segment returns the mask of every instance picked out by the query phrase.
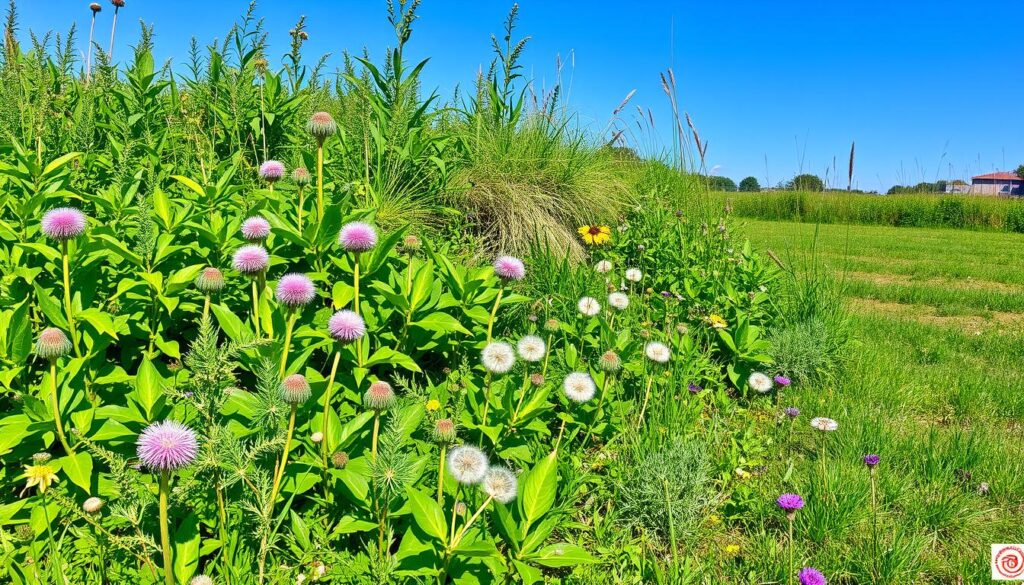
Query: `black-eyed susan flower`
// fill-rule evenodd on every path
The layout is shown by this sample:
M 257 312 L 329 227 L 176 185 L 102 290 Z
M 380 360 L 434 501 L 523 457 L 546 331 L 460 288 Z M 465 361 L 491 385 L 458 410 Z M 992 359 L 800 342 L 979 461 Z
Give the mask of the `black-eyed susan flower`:
M 595 225 L 588 225 L 580 226 L 578 230 L 584 242 L 589 245 L 601 245 L 611 241 L 611 230 L 609 226 L 603 225 Z

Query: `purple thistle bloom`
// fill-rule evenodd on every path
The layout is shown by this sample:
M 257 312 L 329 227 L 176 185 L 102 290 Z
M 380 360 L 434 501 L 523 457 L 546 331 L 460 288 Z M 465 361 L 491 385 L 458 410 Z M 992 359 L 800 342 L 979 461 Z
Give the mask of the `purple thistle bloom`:
M 370 250 L 377 244 L 377 232 L 372 226 L 366 223 L 357 221 L 348 223 L 341 228 L 338 239 L 339 244 L 347 251 L 356 252 L 364 252 Z
M 183 424 L 173 420 L 166 420 L 148 426 L 139 436 L 137 444 L 137 454 L 143 465 L 154 471 L 166 472 L 180 469 L 192 463 L 197 456 L 198 444 L 195 433 Z
M 274 160 L 266 160 L 259 168 L 259 177 L 270 183 L 273 183 L 282 178 L 285 173 L 285 166 L 282 162 Z
M 690 393 L 696 394 L 702 391 L 703 389 L 701 386 L 694 383 L 689 383 L 688 385 L 688 389 Z
M 801 585 L 826 585 L 826 580 L 823 574 L 813 567 L 806 567 L 799 572 L 798 577 Z
M 870 454 L 865 456 L 864 456 L 863 460 L 865 465 L 869 468 L 873 468 L 880 463 L 880 456 L 876 454 Z
M 804 502 L 800 495 L 789 493 L 784 493 L 778 497 L 777 504 L 781 509 L 787 512 L 798 510 L 804 507 Z
M 270 223 L 262 217 L 258 216 L 248 217 L 242 224 L 241 231 L 243 238 L 249 241 L 260 241 L 265 239 L 269 236 L 271 229 Z
M 673 297 L 672 293 L 668 291 L 663 291 L 660 293 L 662 297 L 667 299 Z
M 364 320 L 352 310 L 342 310 L 337 312 L 329 319 L 328 328 L 331 336 L 336 340 L 342 343 L 352 343 L 364 335 L 366 330 Z
M 267 267 L 269 263 L 269 254 L 262 246 L 256 245 L 247 245 L 239 248 L 235 253 L 233 259 L 233 265 L 235 269 L 244 274 L 252 276 L 263 272 Z
M 87 225 L 86 216 L 79 210 L 67 207 L 50 209 L 43 216 L 41 223 L 41 231 L 47 238 L 59 241 L 65 241 L 76 238 L 84 233 Z
M 525 266 L 521 259 L 505 255 L 507 256 L 500 256 L 494 261 L 493 265 L 495 274 L 502 280 L 520 280 L 525 277 Z
M 777 385 L 784 387 L 791 385 L 791 380 L 787 377 L 783 375 L 779 374 L 774 377 L 774 380 Z
M 795 407 L 788 407 L 784 409 L 785 415 L 792 419 L 794 419 L 800 415 L 800 409 Z
M 316 298 L 316 287 L 309 277 L 303 274 L 293 273 L 282 276 L 278 283 L 276 290 L 276 299 L 282 304 L 288 307 L 293 308 L 308 304 Z

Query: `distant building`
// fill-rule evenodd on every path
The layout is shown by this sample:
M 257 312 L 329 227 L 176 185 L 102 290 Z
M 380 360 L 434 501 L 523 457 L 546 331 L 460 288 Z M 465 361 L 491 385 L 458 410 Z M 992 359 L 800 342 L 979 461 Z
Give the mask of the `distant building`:
M 972 181 L 970 193 L 975 194 L 979 194 L 1005 196 L 1024 196 L 1024 179 L 1014 173 L 1006 172 L 996 172 L 972 177 Z
M 964 181 L 957 179 L 956 180 L 948 181 L 945 187 L 945 193 L 952 194 L 965 194 L 971 192 L 971 186 Z

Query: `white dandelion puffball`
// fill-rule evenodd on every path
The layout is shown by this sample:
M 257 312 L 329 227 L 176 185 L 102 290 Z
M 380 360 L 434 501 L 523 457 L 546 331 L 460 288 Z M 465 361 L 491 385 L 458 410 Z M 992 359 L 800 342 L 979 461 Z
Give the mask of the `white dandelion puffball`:
M 626 279 L 632 282 L 638 282 L 642 280 L 643 276 L 642 272 L 638 269 L 634 268 L 626 269 L 625 276 Z
M 625 310 L 629 304 L 629 297 L 625 294 L 621 292 L 614 292 L 609 294 L 608 299 L 609 305 L 618 310 Z
M 649 342 L 645 347 L 645 354 L 648 359 L 656 363 L 663 364 L 668 362 L 671 356 L 671 351 L 667 346 L 659 342 Z
M 753 390 L 759 393 L 766 393 L 771 391 L 773 387 L 773 380 L 765 374 L 760 372 L 753 372 L 748 379 L 748 386 Z
M 513 367 L 515 360 L 515 355 L 513 349 L 508 343 L 502 342 L 492 342 L 486 346 L 482 352 L 481 360 L 486 369 L 493 373 L 500 374 L 506 373 Z
M 834 431 L 838 429 L 838 423 L 833 419 L 825 417 L 817 417 L 810 420 L 810 425 L 814 428 L 821 431 L 830 432 Z
M 576 306 L 581 314 L 591 317 L 597 315 L 601 309 L 600 303 L 592 297 L 582 297 Z
M 595 269 L 598 273 L 605 274 L 611 271 L 613 267 L 612 263 L 607 260 L 601 260 L 596 264 Z
M 566 377 L 563 383 L 563 390 L 568 399 L 580 403 L 588 402 L 594 395 L 596 391 L 596 386 L 589 374 L 581 372 L 573 372 Z
M 517 345 L 517 350 L 520 358 L 528 362 L 537 362 L 544 358 L 546 350 L 545 342 L 539 337 L 534 335 L 527 335 L 520 339 Z
M 495 466 L 488 469 L 482 484 L 482 487 L 485 493 L 500 503 L 506 504 L 514 500 L 517 494 L 517 476 L 510 470 L 502 466 Z
M 447 460 L 447 465 L 450 475 L 459 483 L 465 485 L 477 484 L 484 480 L 489 466 L 488 460 L 485 454 L 479 448 L 469 445 L 461 445 L 450 450 Z

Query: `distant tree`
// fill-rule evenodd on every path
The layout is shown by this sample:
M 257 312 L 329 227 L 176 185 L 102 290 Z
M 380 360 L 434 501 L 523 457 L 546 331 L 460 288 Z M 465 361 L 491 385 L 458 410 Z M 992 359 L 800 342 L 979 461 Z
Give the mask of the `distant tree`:
M 820 177 L 812 174 L 801 174 L 796 176 L 790 181 L 786 185 L 787 188 L 792 190 L 807 191 L 824 191 L 824 183 Z
M 709 176 L 708 178 L 710 189 L 718 191 L 736 191 L 737 189 L 736 183 L 730 178 L 722 176 Z
M 1015 171 L 1015 174 L 1019 177 L 1024 178 L 1024 164 L 1020 164 Z
M 934 185 L 934 191 L 938 193 L 945 193 L 947 186 L 947 181 L 943 180 L 938 180 Z
M 739 185 L 739 191 L 744 192 L 759 192 L 761 188 L 757 179 L 753 176 L 749 176 L 743 179 L 742 179 Z

